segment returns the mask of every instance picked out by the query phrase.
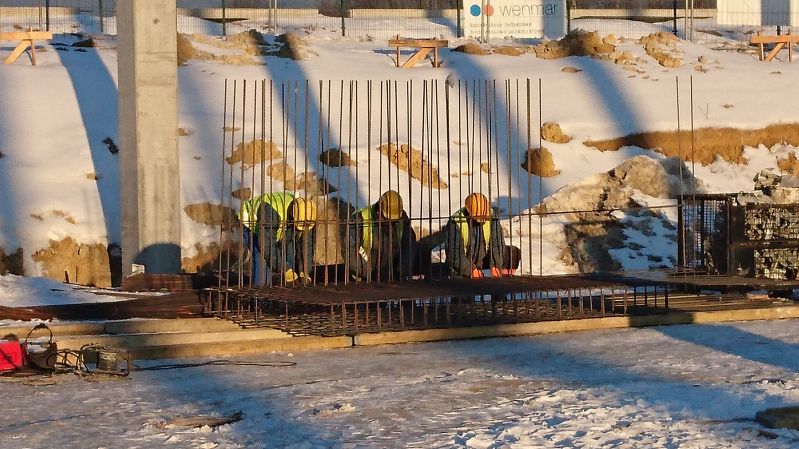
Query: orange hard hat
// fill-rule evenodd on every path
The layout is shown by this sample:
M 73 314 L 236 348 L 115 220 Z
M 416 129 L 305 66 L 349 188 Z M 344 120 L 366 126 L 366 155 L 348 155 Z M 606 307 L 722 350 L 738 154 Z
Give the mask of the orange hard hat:
M 472 193 L 466 197 L 464 205 L 470 217 L 479 222 L 483 222 L 488 221 L 491 217 L 491 207 L 487 198 L 482 193 Z

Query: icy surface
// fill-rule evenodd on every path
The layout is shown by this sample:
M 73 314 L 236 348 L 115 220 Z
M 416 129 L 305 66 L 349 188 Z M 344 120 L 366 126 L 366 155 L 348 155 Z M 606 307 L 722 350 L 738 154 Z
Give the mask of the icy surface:
M 249 363 L 293 362 L 297 365 L 284 367 L 229 365 L 135 372 L 126 380 L 89 382 L 71 375 L 56 376 L 53 386 L 27 386 L 19 382 L 0 381 L 0 397 L 6 398 L 4 418 L 0 424 L 0 448 L 100 448 L 166 447 L 183 448 L 377 448 L 522 448 L 545 447 L 584 448 L 796 448 L 797 433 L 775 429 L 776 440 L 757 435 L 762 428 L 752 420 L 759 409 L 799 403 L 796 372 L 799 367 L 799 321 L 768 321 L 760 322 L 678 326 L 586 332 L 514 338 L 360 348 L 293 354 L 271 354 L 230 360 Z M 163 426 L 172 418 L 202 415 L 224 415 L 243 410 L 243 421 L 218 428 L 182 429 Z M 137 362 L 143 368 L 173 361 Z
M 56 305 L 122 301 L 130 299 L 130 296 L 110 296 L 111 290 L 106 290 L 82 287 L 58 282 L 50 279 L 38 277 L 22 277 L 22 276 L 8 275 L 0 276 L 0 305 L 11 307 Z M 162 293 L 153 293 L 157 295 Z

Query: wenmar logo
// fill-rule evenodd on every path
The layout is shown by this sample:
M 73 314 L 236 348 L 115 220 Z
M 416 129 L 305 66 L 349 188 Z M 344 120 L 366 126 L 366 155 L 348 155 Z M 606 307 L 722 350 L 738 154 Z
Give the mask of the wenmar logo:
M 525 3 L 523 4 L 515 3 L 509 4 L 502 4 L 498 6 L 500 16 L 522 17 L 543 16 L 549 16 L 558 14 L 557 9 L 558 3 L 540 4 L 533 4 Z M 481 14 L 489 17 L 495 15 L 495 7 L 490 4 L 486 4 L 482 7 L 478 4 L 473 4 L 469 10 L 471 15 L 478 18 Z

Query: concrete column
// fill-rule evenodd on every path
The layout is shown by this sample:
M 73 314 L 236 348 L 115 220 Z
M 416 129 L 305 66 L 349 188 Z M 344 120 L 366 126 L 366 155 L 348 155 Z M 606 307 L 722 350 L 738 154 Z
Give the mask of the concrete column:
M 148 273 L 177 273 L 180 269 L 180 221 L 181 217 L 177 123 L 176 4 L 174 0 L 124 0 L 116 3 L 118 38 L 119 120 L 122 252 L 123 275 L 130 274 L 132 264 L 143 264 Z

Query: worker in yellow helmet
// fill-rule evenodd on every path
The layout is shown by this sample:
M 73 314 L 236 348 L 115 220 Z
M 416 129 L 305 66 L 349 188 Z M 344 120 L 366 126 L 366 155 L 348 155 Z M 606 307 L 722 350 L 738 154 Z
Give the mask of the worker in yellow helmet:
M 250 271 L 253 285 L 272 284 L 274 274 L 279 276 L 279 283 L 291 283 L 297 281 L 309 281 L 309 274 L 313 265 L 313 251 L 315 236 L 314 230 L 317 214 L 316 203 L 305 198 L 297 197 L 287 192 L 277 192 L 262 195 L 242 202 L 238 217 L 243 229 L 244 246 L 250 253 L 252 262 Z
M 412 278 L 413 261 L 416 255 L 416 238 L 409 217 L 404 211 L 402 199 L 399 193 L 392 189 L 382 194 L 376 203 L 361 209 L 355 213 L 349 229 L 348 259 L 344 261 L 349 265 L 350 274 L 357 280 L 378 281 L 390 281 Z
M 483 266 L 488 265 L 493 276 L 500 277 L 505 246 L 502 230 L 488 199 L 482 193 L 472 193 L 466 197 L 463 207 L 450 217 L 445 229 L 446 241 L 445 247 L 446 263 L 455 275 L 474 278 L 483 278 Z

